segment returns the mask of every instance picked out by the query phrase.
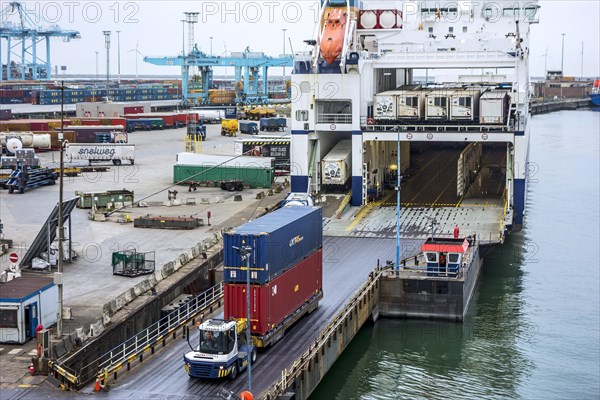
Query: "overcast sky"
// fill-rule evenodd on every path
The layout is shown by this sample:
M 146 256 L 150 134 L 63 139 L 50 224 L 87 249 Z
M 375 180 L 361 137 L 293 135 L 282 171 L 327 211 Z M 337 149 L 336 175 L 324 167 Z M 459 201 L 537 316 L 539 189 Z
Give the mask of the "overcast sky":
M 318 1 L 65 1 L 27 1 L 23 2 L 30 15 L 43 15 L 46 20 L 59 25 L 64 29 L 73 29 L 81 32 L 81 39 L 66 43 L 57 38 L 52 41 L 52 65 L 66 65 L 68 73 L 96 73 L 96 52 L 98 52 L 99 75 L 106 75 L 106 52 L 103 31 L 111 30 L 111 76 L 117 75 L 117 30 L 120 30 L 121 74 L 136 74 L 136 46 L 143 56 L 177 56 L 182 50 L 184 11 L 200 12 L 195 28 L 195 41 L 201 50 L 210 53 L 211 35 L 213 55 L 222 55 L 227 51 L 243 51 L 247 46 L 253 51 L 261 51 L 274 57 L 283 52 L 283 29 L 287 29 L 285 42 L 286 52 L 290 51 L 288 36 L 295 51 L 307 49 L 303 40 L 312 38 L 317 17 Z M 544 71 L 544 53 L 548 52 L 548 69 L 560 69 L 562 33 L 565 33 L 564 75 L 580 76 L 581 66 L 581 45 L 584 41 L 584 76 L 600 76 L 600 0 L 573 1 L 569 0 L 541 0 L 540 23 L 532 26 L 531 59 L 531 76 L 542 76 Z M 140 55 L 138 61 L 138 74 L 179 74 L 179 68 L 154 66 L 143 62 Z M 6 41 L 2 42 L 2 62 L 6 62 Z M 217 69 L 215 74 L 232 73 L 232 70 Z M 45 49 L 41 45 L 38 50 L 45 54 Z M 1 2 L 3 10 L 8 2 Z M 396 2 L 390 0 L 390 9 Z M 187 26 L 185 36 L 187 52 Z M 16 21 L 13 15 L 9 20 Z

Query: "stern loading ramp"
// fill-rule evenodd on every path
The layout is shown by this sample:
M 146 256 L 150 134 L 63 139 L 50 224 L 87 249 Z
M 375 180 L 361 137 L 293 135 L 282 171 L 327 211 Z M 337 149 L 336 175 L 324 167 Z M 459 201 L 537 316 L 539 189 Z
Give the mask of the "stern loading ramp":
M 499 244 L 503 242 L 505 229 L 507 180 L 507 143 L 495 143 L 474 144 L 456 142 L 402 142 L 401 155 L 401 169 L 404 177 L 401 186 L 401 230 L 403 238 L 423 238 L 431 234 L 433 221 L 436 235 L 452 236 L 455 225 L 459 226 L 462 236 L 477 234 L 483 244 Z M 365 167 L 369 172 L 366 180 L 372 193 L 377 185 L 381 188 L 379 196 L 355 214 L 355 219 L 345 230 L 334 233 L 344 236 L 395 237 L 396 211 L 395 171 L 397 158 L 396 142 L 380 142 L 370 141 L 365 143 Z M 480 152 L 470 158 L 465 156 L 475 146 L 480 146 Z M 466 184 L 458 186 L 459 176 Z M 462 154 L 466 162 L 458 161 Z

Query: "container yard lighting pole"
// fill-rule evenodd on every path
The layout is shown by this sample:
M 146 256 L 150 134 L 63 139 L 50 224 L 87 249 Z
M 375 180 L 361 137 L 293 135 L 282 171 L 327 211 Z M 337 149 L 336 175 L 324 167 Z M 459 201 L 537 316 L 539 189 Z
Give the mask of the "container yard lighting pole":
M 185 57 L 185 24 L 186 20 L 184 19 L 181 20 L 182 24 L 182 56 Z
M 564 77 L 564 41 L 565 35 L 566 34 L 562 33 L 562 44 L 561 61 L 561 72 L 563 75 Z
M 287 29 L 285 28 L 282 29 L 283 33 L 283 55 L 285 55 L 285 36 Z M 283 75 L 285 78 L 285 66 L 283 66 Z
M 117 35 L 118 54 L 118 82 L 120 83 L 121 72 L 120 67 L 120 31 L 116 31 Z
M 210 55 L 212 58 L 213 54 L 213 50 L 212 43 L 213 37 L 209 37 L 210 41 Z
M 398 127 L 397 132 L 397 188 L 397 201 L 396 218 L 397 216 L 396 227 L 396 271 L 400 270 L 400 209 L 401 211 L 400 202 L 401 168 L 400 165 L 401 158 L 400 153 L 400 127 Z
M 107 97 L 108 95 L 108 91 L 110 74 L 109 69 L 109 61 L 110 39 L 111 31 L 102 31 L 105 36 L 106 59 L 106 77 L 107 93 Z
M 58 300 L 57 333 L 57 338 L 62 338 L 63 324 L 63 315 L 62 311 L 63 295 L 62 275 L 63 267 L 63 249 L 64 235 L 63 212 L 63 186 L 64 164 L 64 147 L 65 143 L 64 138 L 64 81 L 61 81 L 60 85 L 61 95 L 61 128 L 59 137 L 60 147 L 60 161 L 59 192 L 58 215 L 58 250 L 57 271 L 55 281 L 58 287 Z M 50 249 L 48 249 L 48 255 L 50 255 Z M 48 257 L 48 261 L 50 261 L 50 257 Z
M 246 289 L 247 295 L 247 318 L 246 341 L 249 351 L 251 342 L 251 331 L 250 298 L 251 300 L 250 291 L 250 255 L 252 252 L 252 248 L 249 246 L 243 246 L 240 248 L 234 246 L 233 248 L 237 251 L 240 256 L 242 261 L 246 260 L 246 277 L 247 277 L 246 281 L 247 285 Z M 251 362 L 252 354 L 251 350 L 248 354 L 248 391 L 251 392 Z

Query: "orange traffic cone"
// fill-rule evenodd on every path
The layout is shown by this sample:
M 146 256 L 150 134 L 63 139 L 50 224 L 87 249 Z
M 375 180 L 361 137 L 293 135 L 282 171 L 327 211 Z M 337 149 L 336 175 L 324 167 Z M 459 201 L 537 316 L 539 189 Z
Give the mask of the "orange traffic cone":
M 96 392 L 100 392 L 101 390 L 101 388 L 100 383 L 98 378 L 97 377 L 96 382 L 94 387 L 94 391 Z
M 28 371 L 31 375 L 35 375 L 35 369 L 33 361 L 32 361 L 29 366 Z

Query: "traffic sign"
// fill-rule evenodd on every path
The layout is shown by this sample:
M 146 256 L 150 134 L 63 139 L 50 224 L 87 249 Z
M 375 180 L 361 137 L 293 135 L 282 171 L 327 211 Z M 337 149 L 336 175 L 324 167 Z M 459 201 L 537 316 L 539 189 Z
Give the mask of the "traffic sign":
M 9 261 L 13 263 L 16 263 L 18 260 L 19 259 L 18 254 L 13 252 L 9 256 Z

